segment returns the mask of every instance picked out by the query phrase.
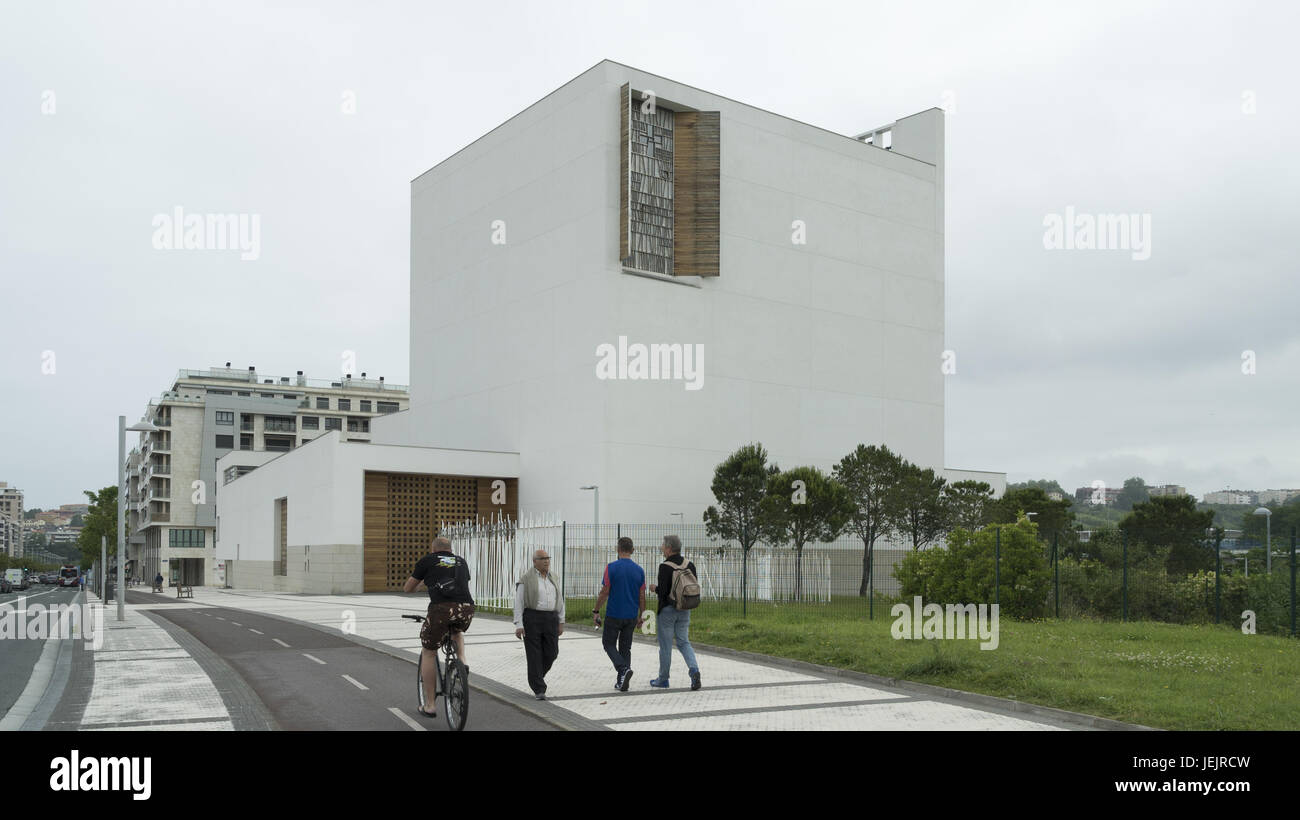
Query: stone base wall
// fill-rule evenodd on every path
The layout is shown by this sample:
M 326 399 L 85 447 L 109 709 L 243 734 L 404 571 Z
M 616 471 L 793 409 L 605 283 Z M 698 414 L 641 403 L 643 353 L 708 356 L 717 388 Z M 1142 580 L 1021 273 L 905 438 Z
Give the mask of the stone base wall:
M 274 561 L 227 560 L 227 584 L 233 588 L 316 594 L 359 594 L 363 592 L 362 571 L 362 546 L 358 544 L 337 544 L 333 545 L 289 545 L 284 575 L 276 575 Z

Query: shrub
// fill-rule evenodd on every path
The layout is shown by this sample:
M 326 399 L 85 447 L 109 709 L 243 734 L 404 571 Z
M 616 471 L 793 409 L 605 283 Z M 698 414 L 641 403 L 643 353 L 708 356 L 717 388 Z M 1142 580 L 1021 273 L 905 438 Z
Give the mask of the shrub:
M 988 526 L 974 532 L 959 528 L 950 533 L 947 547 L 909 553 L 895 570 L 904 600 L 919 595 L 924 601 L 944 604 L 993 603 L 995 599 L 995 547 L 997 526 Z M 1023 619 L 1043 617 L 1051 580 L 1048 564 L 1036 535 L 1036 526 L 1023 518 L 1017 525 L 1001 525 L 1001 540 L 998 597 L 1001 615 Z

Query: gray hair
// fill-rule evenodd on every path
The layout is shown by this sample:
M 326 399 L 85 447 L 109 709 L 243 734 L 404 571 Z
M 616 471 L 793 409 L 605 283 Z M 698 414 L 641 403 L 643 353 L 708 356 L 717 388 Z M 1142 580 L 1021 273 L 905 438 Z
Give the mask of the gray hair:
M 432 547 L 433 551 L 449 551 L 451 548 L 451 540 L 443 536 L 438 536 L 433 540 Z
M 682 546 L 680 538 L 676 535 L 666 535 L 663 540 L 664 545 L 668 546 L 672 554 L 681 554 Z

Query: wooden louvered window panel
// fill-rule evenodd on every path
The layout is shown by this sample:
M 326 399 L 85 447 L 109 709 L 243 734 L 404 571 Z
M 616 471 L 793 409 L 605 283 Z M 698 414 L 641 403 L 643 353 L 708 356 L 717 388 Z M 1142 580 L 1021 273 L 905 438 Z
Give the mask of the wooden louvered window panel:
M 720 112 L 675 110 L 656 101 L 653 110 L 646 106 L 641 94 L 625 83 L 620 89 L 620 264 L 635 270 L 676 275 L 719 276 Z

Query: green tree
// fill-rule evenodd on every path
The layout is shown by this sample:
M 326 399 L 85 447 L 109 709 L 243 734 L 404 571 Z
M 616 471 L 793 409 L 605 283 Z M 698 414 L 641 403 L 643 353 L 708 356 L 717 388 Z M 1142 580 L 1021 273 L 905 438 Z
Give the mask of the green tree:
M 898 484 L 904 460 L 885 446 L 860 446 L 834 466 L 832 472 L 835 479 L 844 487 L 851 507 L 848 527 L 863 541 L 864 547 L 862 577 L 859 592 L 860 597 L 868 594 L 871 564 L 876 540 L 881 537 L 887 537 L 890 531 L 886 501 L 891 490 Z
M 75 528 L 84 526 L 84 516 L 80 513 L 76 513 L 71 518 L 69 526 Z
M 1116 501 L 1115 505 L 1118 509 L 1127 511 L 1133 509 L 1136 504 L 1147 502 L 1150 498 L 1148 489 L 1143 479 L 1139 477 L 1131 477 L 1125 481 Z
M 1074 526 L 1074 517 L 1069 499 L 1059 501 L 1051 500 L 1041 488 L 1009 490 L 991 505 L 990 516 L 992 523 L 1014 524 L 1026 513 L 1035 513 L 1031 520 L 1037 525 L 1037 532 L 1042 536 L 1050 538 L 1051 533 L 1072 530 Z
M 910 462 L 905 462 L 894 490 L 889 495 L 887 503 L 888 510 L 887 517 L 893 530 L 911 541 L 914 551 L 935 540 L 948 529 L 948 512 L 943 493 L 946 480 L 936 475 L 932 469 L 923 469 Z
M 945 486 L 943 491 L 945 504 L 947 505 L 949 525 L 953 527 L 960 527 L 973 532 L 988 522 L 993 502 L 993 488 L 985 482 L 970 480 L 964 480 Z
M 760 526 L 764 539 L 773 546 L 793 545 L 795 552 L 795 601 L 802 600 L 802 550 L 809 542 L 827 542 L 835 540 L 848 524 L 852 506 L 846 490 L 840 483 L 814 467 L 799 467 L 769 476 L 766 493 L 760 507 Z
M 760 443 L 751 443 L 739 448 L 715 468 L 711 489 L 718 504 L 707 508 L 703 515 L 706 531 L 710 538 L 738 542 L 742 548 L 742 596 L 747 595 L 747 567 L 748 553 L 761 535 L 760 520 L 761 504 L 766 492 L 769 477 L 779 472 L 777 465 L 767 465 L 768 454 Z
M 1253 511 L 1258 508 L 1252 505 L 1249 509 L 1241 514 L 1240 527 L 1245 538 L 1255 539 L 1262 545 L 1265 541 L 1267 530 L 1271 529 L 1274 549 L 1278 549 L 1284 543 L 1289 550 L 1289 538 L 1293 527 L 1300 530 L 1300 496 L 1282 504 L 1263 505 L 1272 511 L 1271 524 L 1267 528 L 1264 515 L 1255 516 Z
M 115 556 L 117 549 L 118 516 L 117 511 L 118 487 L 109 485 L 97 492 L 91 491 L 83 491 L 90 502 L 88 511 L 84 517 L 84 526 L 78 537 L 77 543 L 81 553 L 81 566 L 89 566 L 101 556 L 101 536 L 107 537 L 108 556 Z
M 1000 526 L 1000 562 L 995 575 L 995 543 L 998 527 L 988 526 L 974 533 L 960 527 L 952 532 L 947 547 L 915 552 L 904 557 L 896 570 L 904 600 L 919 594 L 925 601 L 943 604 L 971 604 L 1000 602 L 1000 612 L 1016 618 L 1031 618 L 1044 616 L 1050 583 L 1049 567 L 1038 539 L 1037 526 L 1025 516 L 1016 522 Z
M 1008 491 L 1020 489 L 1036 488 L 1041 489 L 1046 493 L 1054 491 L 1058 492 L 1066 498 L 1072 498 L 1073 493 L 1067 493 L 1057 480 L 1050 479 L 1041 479 L 1012 483 L 1007 486 Z
M 1176 497 L 1158 497 L 1135 505 L 1132 512 L 1119 523 L 1120 530 L 1129 534 L 1130 542 L 1139 541 L 1151 547 L 1169 549 L 1166 569 L 1169 574 L 1182 575 L 1200 570 L 1210 569 L 1214 567 L 1213 538 L 1207 533 L 1213 529 L 1213 511 L 1197 511 L 1194 499 L 1189 496 Z

